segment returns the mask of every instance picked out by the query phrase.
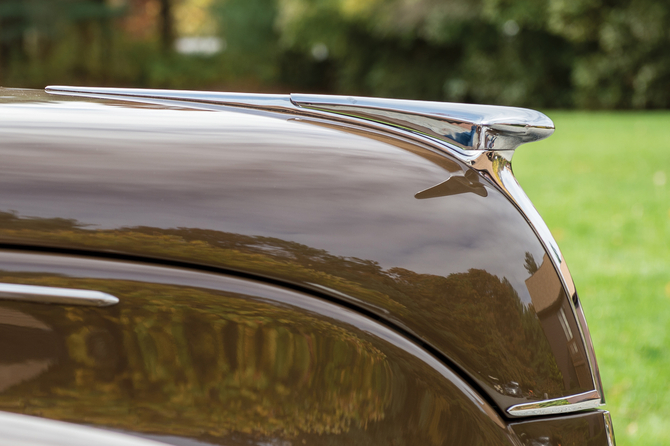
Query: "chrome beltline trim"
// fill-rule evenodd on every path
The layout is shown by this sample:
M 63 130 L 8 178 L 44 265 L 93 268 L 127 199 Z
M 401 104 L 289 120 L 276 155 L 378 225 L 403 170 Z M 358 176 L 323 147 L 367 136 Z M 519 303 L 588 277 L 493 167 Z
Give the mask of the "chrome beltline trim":
M 601 405 L 605 405 L 605 398 L 598 364 L 591 336 L 581 303 L 576 293 L 575 294 L 571 302 L 574 307 L 578 327 L 582 336 L 586 343 L 587 360 L 588 360 L 595 386 L 601 397 Z
M 6 300 L 50 304 L 92 306 L 100 307 L 113 305 L 118 303 L 119 299 L 109 294 L 97 291 L 79 289 L 75 289 L 28 285 L 16 284 L 0 283 L 0 300 Z
M 76 95 L 108 95 L 116 97 L 156 99 L 167 100 L 188 101 L 244 107 L 248 108 L 271 109 L 294 108 L 289 95 L 279 94 L 258 94 L 179 90 L 142 89 L 124 88 L 83 87 L 66 86 L 46 86 L 45 91 L 53 94 Z
M 437 150 L 455 157 L 470 166 L 495 184 L 520 211 L 545 247 L 567 294 L 583 341 L 594 385 L 596 390 L 576 395 L 541 402 L 526 403 L 510 407 L 508 413 L 514 416 L 524 416 L 571 412 L 598 407 L 604 403 L 603 392 L 593 347 L 570 272 L 559 248 L 549 229 L 513 175 L 511 162 L 514 151 L 519 145 L 543 139 L 554 132 L 554 123 L 542 113 L 528 109 L 498 106 L 356 97 L 296 94 L 284 95 L 228 93 L 192 91 L 86 87 L 48 86 L 45 91 L 56 94 L 114 99 L 191 102 L 215 109 L 230 107 L 321 117 L 381 129 L 385 132 L 412 138 L 428 144 Z M 543 406 L 537 404 L 562 401 L 558 404 Z M 578 398 L 585 395 L 594 396 L 586 401 Z M 529 414 L 524 407 L 536 407 Z M 517 408 L 514 414 L 510 410 Z
M 124 434 L 93 427 L 20 414 L 4 412 L 0 412 L 0 446 L 88 446 L 92 445 L 101 446 L 168 446 L 166 443 L 145 439 L 132 435 Z
M 608 411 L 604 411 L 603 415 L 604 417 L 605 426 L 607 438 L 608 446 L 616 446 L 616 444 L 611 416 L 611 415 Z
M 600 404 L 600 396 L 596 390 L 576 395 L 535 402 L 515 405 L 511 407 L 507 410 L 508 414 L 516 417 L 546 415 L 567 413 L 581 410 L 597 408 Z
M 521 144 L 546 138 L 554 132 L 553 122 L 543 114 L 529 109 L 499 106 L 420 101 L 362 97 L 290 94 L 291 100 L 300 107 L 374 121 L 389 126 L 399 128 L 448 143 L 462 155 L 471 156 L 473 152 L 513 150 Z
M 298 94 L 256 94 L 168 90 L 112 88 L 57 86 L 48 86 L 45 91 L 56 94 L 74 94 L 109 95 L 119 97 L 189 101 L 249 108 L 284 110 L 305 109 L 341 115 L 376 122 L 383 125 L 397 128 L 448 143 L 451 149 L 468 158 L 485 151 L 513 150 L 521 144 L 546 138 L 554 132 L 553 122 L 542 113 L 529 109 L 499 106 L 359 97 Z

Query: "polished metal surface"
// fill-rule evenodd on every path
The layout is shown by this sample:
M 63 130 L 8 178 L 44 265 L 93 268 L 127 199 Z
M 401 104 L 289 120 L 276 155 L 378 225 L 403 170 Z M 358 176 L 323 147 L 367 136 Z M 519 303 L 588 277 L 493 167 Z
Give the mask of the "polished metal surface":
M 200 91 L 169 90 L 149 89 L 119 88 L 84 87 L 70 86 L 48 86 L 44 89 L 49 93 L 71 95 L 75 94 L 113 96 L 118 96 L 127 98 L 158 99 L 186 101 L 216 104 L 225 104 L 239 107 L 269 109 L 273 108 L 284 109 L 294 107 L 291 101 L 290 95 L 216 92 Z
M 503 417 L 464 380 L 420 346 L 373 319 L 322 298 L 265 283 L 213 273 L 136 262 L 104 261 L 83 257 L 0 251 L 0 277 L 49 284 L 103 287 L 121 297 L 121 303 L 108 309 L 85 307 L 48 307 L 17 302 L 0 302 L 0 409 L 128 433 L 176 445 L 261 445 L 307 444 L 315 446 L 396 444 L 401 445 L 481 444 L 511 446 L 516 444 Z M 55 345 L 41 349 L 45 336 Z
M 14 300 L 37 303 L 67 305 L 78 305 L 103 307 L 117 304 L 120 301 L 114 296 L 97 291 L 89 290 L 27 285 L 19 284 L 0 283 L 0 300 Z
M 585 341 L 585 345 L 593 378 L 598 392 L 601 398 L 601 405 L 605 404 L 606 400 L 601 379 L 600 372 L 592 340 L 582 305 L 576 292 L 571 298 L 579 328 Z
M 328 117 L 295 107 L 291 113 L 248 114 L 191 110 L 156 101 L 129 103 L 108 99 L 84 99 L 29 91 L 13 101 L 8 91 L 0 109 L 1 176 L 0 242 L 14 246 L 26 245 L 140 256 L 244 272 L 328 295 L 374 315 L 432 347 L 501 408 L 576 395 L 596 389 L 570 301 L 543 244 L 494 175 L 497 169 L 477 163 L 480 175 L 472 170 L 472 163 L 429 138 L 385 126 L 363 125 L 359 118 Z
M 607 434 L 607 446 L 616 446 L 616 444 L 613 427 L 611 416 L 611 415 L 608 411 L 604 411 L 604 418 L 605 426 Z
M 472 156 L 484 151 L 502 151 L 513 150 L 521 144 L 536 141 L 547 137 L 554 132 L 553 122 L 543 114 L 533 110 L 512 107 L 377 98 L 298 94 L 290 94 L 291 101 L 301 107 L 367 120 L 406 130 L 447 143 L 465 156 Z
M 601 405 L 601 400 L 600 395 L 596 390 L 577 395 L 532 403 L 526 403 L 513 406 L 507 409 L 508 414 L 515 417 L 549 415 L 565 413 L 596 408 Z
M 0 412 L 0 446 L 136 446 L 166 446 L 166 443 L 143 439 L 137 437 L 75 424 L 18 414 Z
M 516 149 L 519 145 L 548 137 L 554 130 L 553 122 L 540 112 L 528 109 L 498 106 L 361 97 L 301 94 L 281 95 L 146 89 L 109 88 L 65 86 L 48 86 L 45 91 L 55 94 L 77 94 L 188 101 L 269 110 L 285 111 L 295 107 L 304 108 L 320 112 L 332 113 L 397 128 L 448 143 L 450 148 L 467 157 L 477 156 L 481 151 L 506 151 Z

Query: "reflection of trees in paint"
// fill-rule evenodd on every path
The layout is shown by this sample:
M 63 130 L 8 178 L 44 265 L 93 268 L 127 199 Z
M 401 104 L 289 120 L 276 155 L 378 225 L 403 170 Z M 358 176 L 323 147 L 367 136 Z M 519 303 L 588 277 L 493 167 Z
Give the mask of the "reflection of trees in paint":
M 21 403 L 30 405 L 40 402 L 37 412 L 43 415 L 113 426 L 119 424 L 128 426 L 128 416 L 137 420 L 139 429 L 166 431 L 162 426 L 174 418 L 191 420 L 195 430 L 204 428 L 197 418 L 206 418 L 204 424 L 211 435 L 223 435 L 231 431 L 294 435 L 299 432 L 335 433 L 383 419 L 390 396 L 391 373 L 384 354 L 374 346 L 343 328 L 301 313 L 251 300 L 189 288 L 133 282 L 75 279 L 53 276 L 2 275 L 2 281 L 49 284 L 53 286 L 87 286 L 123 295 L 123 303 L 114 309 L 96 310 L 78 308 L 16 304 L 39 319 L 50 321 L 58 334 L 64 337 L 70 358 L 49 379 L 16 386 L 12 391 L 3 393 L 0 403 L 5 411 Z M 185 431 L 182 424 L 179 435 L 198 433 Z M 124 415 L 116 423 L 113 414 Z M 0 312 L 13 310 L 5 306 Z
M 533 309 L 524 305 L 507 279 L 500 279 L 482 270 L 473 269 L 466 273 L 451 274 L 447 278 L 433 275 L 422 275 L 396 268 L 390 270 L 407 294 L 415 297 L 411 310 L 421 315 L 435 329 L 443 329 L 452 342 L 452 348 L 484 377 L 488 375 L 496 378 L 501 385 L 513 381 L 519 383 L 524 393 L 539 387 L 557 393 L 562 390 L 562 378 L 553 358 L 553 354 Z M 446 298 L 449 303 L 448 311 L 436 311 Z M 473 325 L 481 329 L 473 329 Z M 535 377 L 543 380 L 538 382 Z
M 539 268 L 532 255 L 526 253 L 527 263 L 535 268 L 531 276 L 526 281 L 526 286 L 531 297 L 533 309 L 537 316 L 548 339 L 559 366 L 565 387 L 572 389 L 588 389 L 592 379 L 590 369 L 582 341 L 579 335 L 579 329 L 568 299 L 559 278 L 556 274 L 552 263 L 547 254 L 544 255 Z
M 348 444 L 370 444 L 386 438 L 400 444 L 483 443 L 485 438 L 502 435 L 485 415 L 444 378 L 406 352 L 394 349 L 391 359 L 385 352 L 389 346 L 359 331 L 322 318 L 239 295 L 185 287 L 117 280 L 72 278 L 31 273 L 1 273 L 0 280 L 7 282 L 96 289 L 120 296 L 121 304 L 103 309 L 25 304 L 11 302 L 0 305 L 0 314 L 18 309 L 36 320 L 49 321 L 55 337 L 67 347 L 67 357 L 45 374 L 0 393 L 0 409 L 145 433 L 197 438 L 210 442 L 228 444 L 231 436 L 249 436 L 253 438 L 307 438 L 311 444 L 328 444 L 336 434 L 348 434 Z
M 252 236 L 193 228 L 163 229 L 148 227 L 137 227 L 114 230 L 94 230 L 75 221 L 58 219 L 21 218 L 12 213 L 0 213 L 0 240 L 35 240 L 41 243 L 126 252 L 237 269 L 293 282 L 314 283 L 351 296 L 374 307 L 385 309 L 411 329 L 439 342 L 437 346 L 472 373 L 476 373 L 485 381 L 501 383 L 517 382 L 527 395 L 555 397 L 565 395 L 564 381 L 549 343 L 532 306 L 525 306 L 508 280 L 477 270 L 443 276 L 416 273 L 402 268 L 384 269 L 375 261 L 332 255 L 325 251 L 294 242 L 268 237 Z M 532 268 L 528 258 L 518 260 Z

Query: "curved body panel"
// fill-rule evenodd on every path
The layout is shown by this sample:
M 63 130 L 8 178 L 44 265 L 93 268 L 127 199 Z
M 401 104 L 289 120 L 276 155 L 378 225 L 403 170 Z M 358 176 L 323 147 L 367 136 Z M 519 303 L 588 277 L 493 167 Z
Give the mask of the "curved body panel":
M 55 97 L 36 92 L 4 91 L 5 104 L 0 105 L 0 190 L 0 243 L 16 246 L 36 246 L 125 254 L 219 268 L 267 278 L 315 292 L 364 310 L 433 348 L 503 410 L 519 404 L 585 393 L 595 389 L 575 319 L 557 273 L 533 230 L 501 191 L 459 160 L 399 138 L 312 118 L 293 115 L 201 111 L 156 105 Z
M 537 419 L 520 423 L 514 423 L 510 425 L 512 431 L 519 439 L 523 445 L 533 446 L 540 445 L 544 446 L 577 445 L 590 445 L 617 446 L 612 428 L 612 421 L 609 412 L 603 411 L 592 411 L 574 415 L 565 416 L 558 418 L 551 418 Z
M 308 295 L 259 282 L 222 275 L 136 263 L 104 261 L 78 257 L 0 252 L 0 282 L 102 289 L 119 297 L 118 305 L 102 308 L 0 301 L 0 331 L 5 341 L 0 343 L 0 409 L 130 433 L 174 445 L 365 444 L 430 445 L 453 444 L 515 445 L 506 423 L 466 382 L 421 348 L 373 320 L 348 309 Z M 53 444 L 62 444 L 69 433 L 53 431 L 58 425 L 34 422 L 37 433 L 58 435 Z M 141 442 L 115 443 L 113 435 L 107 442 L 92 440 L 88 444 L 145 445 Z M 38 349 L 45 337 L 54 345 L 48 349 Z M 0 434 L 5 419 L 0 411 Z

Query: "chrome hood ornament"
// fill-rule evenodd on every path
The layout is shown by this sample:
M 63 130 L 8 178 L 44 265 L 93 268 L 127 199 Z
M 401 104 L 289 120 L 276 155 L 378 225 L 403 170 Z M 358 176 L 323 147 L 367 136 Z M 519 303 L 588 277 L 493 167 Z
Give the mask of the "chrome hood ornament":
M 169 90 L 50 86 L 45 91 L 57 94 L 108 96 L 143 99 L 196 102 L 202 104 L 232 106 L 246 108 L 283 111 L 303 109 L 334 114 L 373 122 L 413 133 L 449 144 L 462 156 L 472 159 L 483 152 L 500 151 L 512 151 L 522 144 L 544 139 L 554 132 L 554 123 L 544 114 L 530 109 L 501 106 L 344 96 L 300 94 L 251 94 Z
M 463 155 L 475 155 L 485 151 L 512 151 L 522 144 L 543 139 L 551 135 L 554 130 L 554 123 L 542 113 L 529 109 L 499 106 L 372 98 L 316 95 L 290 94 L 291 101 L 300 107 L 373 121 L 412 132 L 451 144 L 460 150 Z

